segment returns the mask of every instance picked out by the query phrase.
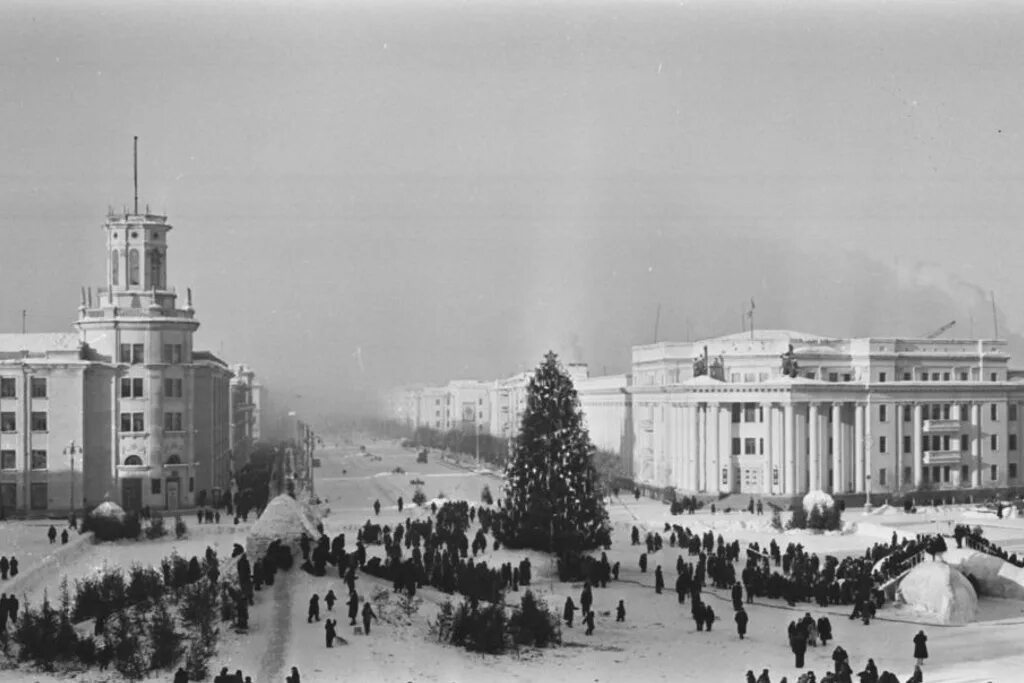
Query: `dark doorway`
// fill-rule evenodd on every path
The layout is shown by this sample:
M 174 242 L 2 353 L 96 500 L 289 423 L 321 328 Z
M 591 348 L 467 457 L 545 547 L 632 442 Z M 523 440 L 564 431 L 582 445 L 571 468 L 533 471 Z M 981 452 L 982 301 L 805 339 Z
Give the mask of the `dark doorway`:
M 121 502 L 122 508 L 126 511 L 139 511 L 142 507 L 142 479 L 139 478 L 121 479 Z

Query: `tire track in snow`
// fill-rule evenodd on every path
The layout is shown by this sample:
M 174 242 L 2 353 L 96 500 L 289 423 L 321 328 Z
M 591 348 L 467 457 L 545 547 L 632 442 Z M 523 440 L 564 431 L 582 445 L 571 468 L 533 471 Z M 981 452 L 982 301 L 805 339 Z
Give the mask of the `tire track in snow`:
M 282 679 L 285 663 L 284 659 L 286 650 L 290 642 L 293 616 L 292 612 L 293 594 L 291 577 L 283 572 L 279 572 L 276 578 L 272 597 L 275 607 L 271 623 L 266 634 L 267 645 L 260 663 L 260 674 L 256 679 L 260 681 L 274 681 Z

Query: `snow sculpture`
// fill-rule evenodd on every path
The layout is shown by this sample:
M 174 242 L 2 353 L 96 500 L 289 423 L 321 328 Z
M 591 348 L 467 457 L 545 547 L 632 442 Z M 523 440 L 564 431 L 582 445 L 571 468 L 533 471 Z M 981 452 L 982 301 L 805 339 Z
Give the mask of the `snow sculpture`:
M 962 625 L 972 622 L 976 617 L 978 606 L 977 594 L 969 581 L 960 571 L 940 561 L 925 561 L 914 567 L 901 582 L 897 590 L 897 597 L 915 612 L 929 616 L 942 624 Z
M 263 557 L 270 543 L 279 539 L 282 544 L 291 546 L 293 553 L 301 562 L 301 555 L 299 541 L 304 531 L 313 543 L 320 537 L 316 527 L 320 520 L 314 510 L 309 506 L 300 502 L 285 493 L 277 496 L 270 501 L 259 518 L 254 524 L 246 539 L 246 552 L 250 560 Z
M 123 508 L 116 503 L 106 500 L 94 508 L 89 514 L 93 518 L 102 518 L 115 519 L 120 522 L 123 522 L 126 514 Z
M 966 575 L 971 575 L 977 582 L 979 595 L 1011 599 L 1024 600 L 1024 568 L 1017 567 L 1000 558 L 974 550 L 953 548 L 942 555 L 945 562 Z

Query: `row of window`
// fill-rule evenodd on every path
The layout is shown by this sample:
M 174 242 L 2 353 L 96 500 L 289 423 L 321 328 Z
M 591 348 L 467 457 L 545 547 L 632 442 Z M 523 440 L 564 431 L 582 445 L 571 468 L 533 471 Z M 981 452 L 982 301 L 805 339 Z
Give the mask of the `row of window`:
M 141 364 L 145 362 L 145 344 L 129 344 L 121 343 L 119 349 L 119 362 L 126 364 Z M 183 362 L 183 344 L 164 344 L 162 348 L 161 362 L 169 364 L 178 364 Z
M 144 378 L 121 378 L 121 398 L 140 398 L 144 397 Z M 163 383 L 164 387 L 164 396 L 170 398 L 181 398 L 183 395 L 183 379 L 165 378 Z
M 32 449 L 30 455 L 30 468 L 34 470 L 46 470 L 48 466 L 48 458 L 46 449 Z M 0 450 L 0 469 L 7 470 L 17 469 L 16 454 L 15 450 Z
M 922 468 L 923 480 L 938 483 L 949 483 L 951 479 L 951 466 L 934 466 Z M 760 474 L 755 469 L 744 470 L 744 483 L 750 485 L 756 484 Z M 883 487 L 888 486 L 887 468 L 879 468 L 878 473 L 878 484 Z M 964 483 L 970 482 L 970 469 L 968 465 L 961 465 L 960 472 L 960 481 Z M 1008 463 L 1008 479 L 1016 479 L 1018 475 L 1017 463 Z M 998 481 L 998 465 L 989 465 L 989 481 Z M 912 467 L 904 467 L 903 476 L 903 482 L 912 481 L 913 471 Z M 773 468 L 772 475 L 773 483 L 777 486 L 780 482 L 780 473 L 778 468 Z M 722 468 L 722 485 L 728 485 L 728 468 Z M 830 469 L 828 477 L 831 489 L 833 473 Z
M 31 482 L 29 489 L 29 505 L 32 510 L 45 510 L 49 507 L 48 502 L 48 484 L 44 482 Z M 0 483 L 0 496 L 6 509 L 13 509 L 17 507 L 17 484 L 12 482 Z M 161 479 L 151 479 L 151 494 L 160 495 L 163 489 Z M 190 477 L 188 483 L 188 493 L 194 493 L 195 486 L 194 478 Z
M 141 412 L 124 412 L 120 414 L 120 431 L 125 432 L 145 432 L 145 415 Z M 183 413 L 175 411 L 173 412 L 164 412 L 164 431 L 169 432 L 178 432 L 183 431 Z
M 764 455 L 764 438 L 732 438 L 732 455 Z M 922 450 L 926 452 L 931 451 L 951 451 L 952 437 L 948 435 L 922 435 Z M 883 455 L 888 453 L 888 438 L 881 435 L 878 439 L 878 452 Z M 912 436 L 904 435 L 902 453 L 907 454 L 913 452 Z M 967 453 L 970 448 L 969 435 L 960 435 L 959 440 L 960 450 Z M 1018 448 L 1018 440 L 1016 434 L 1008 434 L 1008 449 L 1015 452 Z M 990 451 L 998 451 L 999 442 L 998 435 L 992 434 L 990 438 Z M 832 455 L 834 451 L 834 440 L 829 436 L 827 451 L 828 455 Z
M 30 412 L 31 431 L 36 432 L 44 432 L 48 431 L 48 412 Z M 8 433 L 17 431 L 17 421 L 15 412 L 0 412 L 0 432 Z
M 47 378 L 32 377 L 30 381 L 30 390 L 32 398 L 47 398 Z M 16 378 L 12 377 L 4 377 L 0 379 L 0 398 L 16 398 Z

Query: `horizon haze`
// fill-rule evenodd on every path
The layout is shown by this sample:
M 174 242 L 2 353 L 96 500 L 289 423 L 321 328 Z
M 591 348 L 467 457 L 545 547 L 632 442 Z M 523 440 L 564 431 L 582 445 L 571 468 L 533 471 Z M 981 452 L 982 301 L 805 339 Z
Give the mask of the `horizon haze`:
M 548 349 L 599 374 L 628 372 L 631 345 L 659 340 L 678 341 L 738 332 L 752 298 L 757 328 L 792 329 L 829 336 L 923 336 L 956 319 L 946 338 L 1000 336 L 1024 367 L 1024 325 L 1016 298 L 1024 276 L 1011 259 L 1022 251 L 1024 82 L 1024 7 L 997 3 L 627 2 L 363 2 L 176 3 L 10 2 L 0 8 L 0 224 L 5 246 L 0 252 L 0 332 L 19 332 L 24 308 L 29 332 L 71 331 L 82 287 L 105 284 L 103 220 L 132 201 L 132 136 L 139 135 L 140 207 L 169 216 L 168 284 L 182 294 L 190 286 L 200 326 L 195 343 L 232 363 L 250 364 L 281 406 L 308 415 L 371 412 L 377 391 L 404 384 L 499 378 L 536 367 Z

